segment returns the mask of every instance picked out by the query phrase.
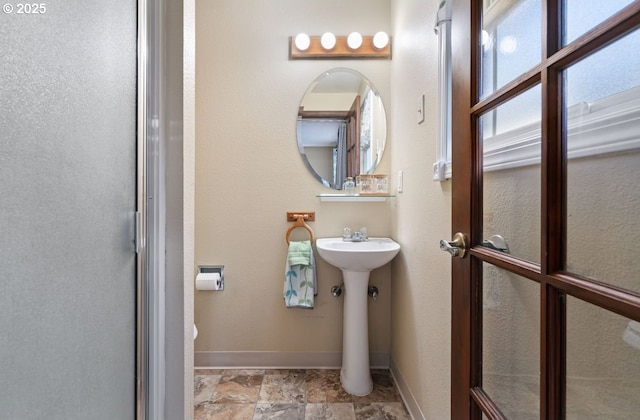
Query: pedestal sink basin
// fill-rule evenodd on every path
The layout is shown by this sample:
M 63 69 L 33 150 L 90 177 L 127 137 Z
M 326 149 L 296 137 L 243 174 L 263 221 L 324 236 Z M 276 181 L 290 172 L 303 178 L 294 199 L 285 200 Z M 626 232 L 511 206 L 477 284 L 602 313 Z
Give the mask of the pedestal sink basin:
M 321 238 L 316 241 L 318 252 L 323 259 L 328 263 L 342 270 L 365 272 L 369 272 L 388 263 L 396 256 L 400 249 L 400 245 L 389 238 L 378 238 L 374 237 L 362 242 L 351 242 L 345 241 L 341 238 Z
M 341 236 L 336 238 L 321 238 L 316 240 L 316 248 L 321 258 L 342 271 L 345 290 L 343 329 L 343 353 L 341 375 L 341 382 L 344 389 L 351 394 L 361 396 L 369 394 L 373 387 L 369 364 L 368 330 L 367 304 L 369 275 L 371 271 L 388 263 L 397 255 L 401 246 L 390 238 L 371 238 L 367 241 L 361 242 L 345 242 Z

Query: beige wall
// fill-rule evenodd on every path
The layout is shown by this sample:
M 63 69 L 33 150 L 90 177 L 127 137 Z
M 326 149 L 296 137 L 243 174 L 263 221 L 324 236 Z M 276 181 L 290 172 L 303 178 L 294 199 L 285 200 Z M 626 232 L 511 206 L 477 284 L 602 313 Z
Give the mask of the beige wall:
M 393 235 L 404 247 L 399 257 L 393 262 L 391 311 L 392 359 L 407 384 L 426 419 L 445 419 L 450 415 L 450 258 L 438 249 L 438 240 L 450 237 L 451 182 L 440 183 L 432 181 L 432 166 L 436 159 L 437 55 L 437 38 L 432 30 L 439 1 L 393 0 L 392 5 L 392 22 L 394 41 L 391 82 L 392 86 L 390 128 L 392 139 L 392 173 L 403 170 L 404 190 L 392 204 Z M 425 93 L 425 122 L 416 124 L 416 109 L 420 93 Z
M 223 293 L 195 291 L 195 320 L 200 330 L 195 352 L 340 352 L 343 301 L 330 298 L 330 287 L 341 282 L 339 271 L 319 260 L 319 293 L 314 311 L 285 310 L 281 295 L 286 247 L 283 236 L 288 226 L 284 216 L 287 211 L 316 210 L 317 221 L 311 224 L 317 237 L 339 235 L 343 227 L 367 225 L 372 235 L 391 235 L 403 248 L 392 264 L 374 272 L 371 282 L 380 288 L 380 298 L 370 304 L 370 347 L 374 352 L 391 355 L 391 367 L 405 385 L 405 394 L 420 419 L 447 419 L 450 412 L 450 258 L 438 250 L 438 240 L 450 237 L 451 184 L 432 182 L 431 169 L 436 159 L 437 46 L 432 24 L 439 0 L 394 0 L 312 1 L 282 0 L 259 3 L 251 0 L 197 1 L 195 225 L 195 264 L 225 264 L 226 288 Z M 324 203 L 315 196 L 326 191 L 308 172 L 296 149 L 295 118 L 300 101 L 309 84 L 323 71 L 335 67 L 351 67 L 367 76 L 380 92 L 387 110 L 389 142 L 380 170 L 391 175 L 393 189 L 399 169 L 404 173 L 404 191 L 387 203 Z M 536 349 L 538 305 L 521 306 L 539 292 L 516 281 L 506 288 L 507 277 L 488 271 L 486 292 L 486 322 L 495 322 L 497 334 L 486 334 L 496 366 L 487 361 L 490 373 L 536 375 L 537 357 L 526 349 Z M 485 209 L 486 234 L 500 233 L 509 238 L 513 253 L 536 261 L 539 257 L 538 223 L 535 203 L 526 201 L 540 194 L 531 167 L 489 174 L 487 181 L 487 201 L 507 204 Z M 627 320 L 617 317 L 602 317 L 599 311 L 583 310 L 574 302 L 569 309 L 569 320 L 577 320 L 569 352 L 592 347 L 594 351 L 577 357 L 571 371 L 576 375 L 600 375 L 596 358 L 616 347 L 614 358 L 628 363 L 607 366 L 621 376 L 638 370 L 636 352 L 620 340 Z M 288 61 L 288 37 L 302 31 L 317 35 L 327 30 L 343 35 L 355 29 L 367 34 L 386 29 L 393 35 L 393 60 Z M 569 237 L 573 242 L 613 241 L 627 232 L 622 224 L 599 229 L 589 215 L 607 208 L 607 202 L 623 203 L 620 218 L 635 214 L 639 198 L 625 194 L 610 199 L 594 213 L 589 196 L 577 194 L 570 197 L 579 211 L 569 217 L 575 228 Z M 573 194 L 623 173 L 621 181 L 634 179 L 635 154 L 628 170 L 618 171 L 608 160 L 599 160 L 595 180 L 576 161 Z M 599 268 L 613 269 L 624 264 L 637 271 L 635 252 L 628 246 L 621 254 L 602 259 L 580 252 L 571 262 L 597 277 Z M 417 100 L 425 92 L 425 121 L 418 125 L 415 119 Z M 607 336 L 607 340 L 594 342 L 594 335 Z M 515 354 L 511 364 L 505 364 L 506 357 Z M 518 199 L 503 200 L 505 193 Z M 513 238 L 529 238 L 519 243 Z M 524 315 L 514 320 L 512 313 Z M 633 278 L 632 272 L 621 277 Z
M 195 321 L 201 333 L 195 344 L 195 352 L 340 352 L 342 347 L 342 301 L 331 298 L 330 287 L 341 282 L 341 272 L 318 260 L 319 291 L 313 311 L 285 308 L 282 296 L 286 247 L 284 236 L 289 225 L 286 220 L 286 211 L 314 210 L 317 221 L 310 223 L 317 237 L 341 236 L 343 227 L 368 227 L 371 236 L 391 236 L 390 203 L 321 203 L 315 195 L 329 192 L 308 172 L 299 155 L 296 142 L 296 117 L 299 104 L 306 89 L 324 70 L 348 66 L 366 75 L 380 92 L 390 108 L 390 61 L 384 60 L 336 61 L 335 60 L 288 60 L 288 38 L 302 31 L 315 35 L 330 30 L 338 34 L 347 34 L 354 29 L 368 34 L 380 30 L 389 31 L 389 2 L 384 0 L 334 1 L 315 1 L 281 0 L 262 2 L 252 0 L 196 1 L 196 121 L 195 264 L 221 264 L 225 266 L 225 290 L 221 292 L 195 292 Z M 380 298 L 370 305 L 371 349 L 382 354 L 390 352 L 390 266 L 373 273 L 371 282 L 380 288 Z M 383 159 L 381 172 L 389 172 L 390 152 Z M 299 229 L 293 233 L 303 240 L 305 233 Z
M 195 344 L 195 353 L 244 351 L 341 352 L 342 300 L 331 299 L 329 288 L 341 282 L 339 270 L 319 261 L 319 293 L 314 311 L 284 309 L 281 295 L 286 247 L 284 240 L 286 211 L 316 210 L 317 221 L 310 224 L 318 237 L 339 235 L 344 226 L 368 226 L 371 235 L 389 235 L 402 244 L 402 251 L 392 264 L 374 272 L 370 281 L 381 290 L 378 300 L 370 303 L 370 345 L 372 352 L 391 353 L 393 367 L 408 387 L 410 397 L 427 419 L 443 419 L 449 416 L 450 324 L 449 257 L 438 251 L 438 240 L 450 236 L 450 183 L 436 183 L 431 180 L 431 167 L 435 160 L 437 45 L 432 26 L 438 1 L 326 0 L 309 1 L 285 0 L 267 1 L 197 1 L 195 228 L 195 264 L 225 264 L 225 292 L 195 292 L 195 321 L 201 333 Z M 404 192 L 387 203 L 320 203 L 315 194 L 329 192 L 309 174 L 296 149 L 295 118 L 300 99 L 310 83 L 323 71 L 335 67 L 350 67 L 364 74 L 381 93 L 388 115 L 388 146 L 378 172 L 390 173 L 394 189 L 398 169 L 404 171 Z M 353 29 L 368 34 L 387 29 L 393 36 L 393 60 L 288 60 L 288 37 L 302 31 L 318 35 L 327 30 L 346 35 Z M 426 92 L 426 121 L 418 126 L 415 120 L 416 104 L 420 93 Z

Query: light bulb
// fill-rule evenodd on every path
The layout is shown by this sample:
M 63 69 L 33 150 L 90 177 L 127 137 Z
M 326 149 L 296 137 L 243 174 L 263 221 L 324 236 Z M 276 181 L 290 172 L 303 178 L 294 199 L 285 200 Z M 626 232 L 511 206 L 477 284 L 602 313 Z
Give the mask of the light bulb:
M 385 48 L 388 44 L 389 40 L 389 36 L 384 32 L 381 31 L 376 33 L 373 38 L 373 43 L 375 48 L 380 49 Z
M 295 45 L 298 50 L 303 51 L 307 50 L 309 48 L 310 44 L 310 38 L 307 34 L 303 33 L 299 33 L 295 38 Z
M 336 42 L 336 38 L 334 34 L 330 32 L 325 32 L 321 37 L 321 43 L 322 47 L 326 50 L 330 50 L 335 47 Z
M 349 34 L 347 40 L 348 47 L 354 50 L 359 48 L 362 44 L 363 39 L 361 34 L 357 32 L 353 32 Z

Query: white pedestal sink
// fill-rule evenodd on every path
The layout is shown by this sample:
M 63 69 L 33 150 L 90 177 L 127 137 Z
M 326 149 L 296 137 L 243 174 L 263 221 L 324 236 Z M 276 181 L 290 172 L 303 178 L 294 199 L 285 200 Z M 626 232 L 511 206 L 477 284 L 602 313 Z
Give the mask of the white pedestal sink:
M 316 246 L 320 257 L 328 263 L 342 270 L 345 288 L 343 330 L 343 355 L 341 375 L 341 382 L 344 389 L 351 394 L 361 396 L 369 394 L 372 390 L 373 385 L 370 372 L 369 361 L 368 322 L 367 310 L 368 288 L 369 275 L 371 271 L 388 263 L 396 256 L 401 246 L 390 238 L 379 238 L 373 237 L 363 242 L 346 242 L 340 237 L 336 238 L 321 238 L 316 240 Z

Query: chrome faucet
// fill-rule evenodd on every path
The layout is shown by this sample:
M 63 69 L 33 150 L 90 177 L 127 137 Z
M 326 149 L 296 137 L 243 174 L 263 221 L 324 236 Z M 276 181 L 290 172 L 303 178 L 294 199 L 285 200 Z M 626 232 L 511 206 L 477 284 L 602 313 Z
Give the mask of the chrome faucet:
M 368 235 L 367 228 L 363 227 L 358 231 L 352 233 L 351 228 L 345 227 L 343 231 L 343 241 L 352 242 L 359 242 L 368 241 Z

